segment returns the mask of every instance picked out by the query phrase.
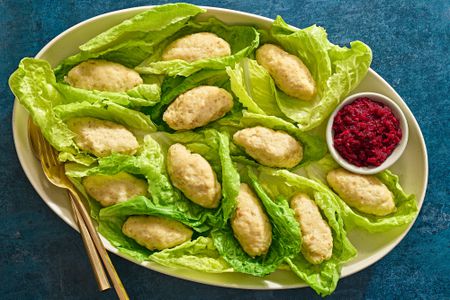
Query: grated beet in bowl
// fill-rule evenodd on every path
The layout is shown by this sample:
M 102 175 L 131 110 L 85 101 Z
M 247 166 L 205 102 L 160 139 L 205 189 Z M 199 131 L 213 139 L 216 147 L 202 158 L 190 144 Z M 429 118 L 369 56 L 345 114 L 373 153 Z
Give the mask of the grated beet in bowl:
M 332 128 L 334 132 L 334 136 L 333 140 L 335 148 L 338 152 L 345 160 L 354 165 L 360 167 L 378 166 L 382 164 L 393 151 L 400 141 L 402 137 L 402 133 L 399 120 L 395 117 L 390 108 L 386 105 L 372 100 L 366 97 L 362 97 L 343 107 L 335 116 Z

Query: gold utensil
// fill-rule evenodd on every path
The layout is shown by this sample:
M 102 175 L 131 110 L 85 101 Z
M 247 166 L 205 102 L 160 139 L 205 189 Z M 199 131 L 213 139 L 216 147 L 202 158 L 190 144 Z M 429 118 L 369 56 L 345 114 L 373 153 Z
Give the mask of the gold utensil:
M 72 197 L 71 198 L 72 202 L 81 216 L 80 220 L 84 220 L 86 226 L 91 238 L 112 282 L 118 296 L 122 300 L 128 300 L 129 298 L 117 273 L 100 239 L 88 212 L 83 203 L 77 191 L 65 174 L 64 165 L 58 161 L 58 155 L 56 151 L 45 139 L 37 126 L 30 122 L 29 123 L 29 132 L 30 138 L 34 147 L 39 150 L 40 155 L 40 159 L 44 173 L 49 181 L 54 185 L 68 190 Z

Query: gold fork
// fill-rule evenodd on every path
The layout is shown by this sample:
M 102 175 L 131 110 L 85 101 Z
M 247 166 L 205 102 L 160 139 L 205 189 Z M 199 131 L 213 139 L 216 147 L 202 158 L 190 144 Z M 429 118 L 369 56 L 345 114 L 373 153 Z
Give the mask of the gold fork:
M 118 296 L 122 300 L 128 300 L 129 298 L 117 273 L 100 239 L 88 212 L 83 203 L 77 191 L 65 174 L 65 169 L 63 164 L 58 160 L 56 151 L 45 139 L 37 126 L 30 121 L 29 124 L 29 134 L 34 148 L 38 150 L 37 152 L 40 153 L 40 159 L 44 173 L 50 182 L 54 185 L 68 190 L 71 200 L 73 206 L 77 208 L 74 212 L 79 214 L 79 224 L 81 220 L 83 220 L 87 228 L 89 234 L 108 273 Z

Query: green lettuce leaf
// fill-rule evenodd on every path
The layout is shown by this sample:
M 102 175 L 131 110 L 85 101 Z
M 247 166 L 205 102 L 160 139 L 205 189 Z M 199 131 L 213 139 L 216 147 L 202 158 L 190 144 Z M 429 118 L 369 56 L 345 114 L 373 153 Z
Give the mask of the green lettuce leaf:
M 191 21 L 186 24 L 183 29 L 168 38 L 158 46 L 154 53 L 139 65 L 136 68 L 137 71 L 144 74 L 165 74 L 171 76 L 179 75 L 180 76 L 188 76 L 202 69 L 225 69 L 226 66 L 232 66 L 241 59 L 250 55 L 259 44 L 259 35 L 256 29 L 250 26 L 229 26 L 216 19 L 212 18 L 204 22 Z M 198 61 L 189 62 L 177 59 L 169 61 L 161 61 L 163 50 L 173 41 L 186 35 L 192 34 L 199 32 L 211 32 L 222 38 L 230 44 L 231 50 L 231 55 L 224 57 L 196 60 Z
M 316 99 L 310 102 L 300 101 L 288 96 L 280 91 L 277 92 L 277 99 L 280 109 L 286 116 L 295 121 L 302 130 L 308 130 L 317 126 L 330 115 L 332 111 L 345 96 L 358 85 L 365 76 L 370 66 L 372 55 L 371 48 L 359 41 L 350 42 L 351 48 L 341 47 L 331 44 L 328 40 L 324 29 L 314 25 L 305 29 L 296 31 L 292 29 L 278 16 L 271 29 L 271 35 L 284 49 L 299 56 L 308 67 L 317 83 L 318 95 Z
M 69 86 L 69 85 L 61 83 L 56 83 L 55 86 L 57 90 L 65 96 L 64 103 L 67 103 L 84 101 L 93 103 L 108 100 L 117 104 L 133 108 L 143 106 L 152 106 L 156 104 L 160 101 L 160 87 L 156 84 L 142 84 L 126 92 L 112 92 L 92 90 L 81 89 Z
M 186 242 L 174 248 L 164 250 L 153 254 L 149 256 L 149 260 L 153 261 L 165 266 L 175 268 L 187 268 L 210 273 L 214 273 L 233 272 L 233 270 L 220 255 L 215 247 L 211 238 L 201 236 L 193 241 Z
M 135 110 L 130 109 L 106 100 L 105 101 L 92 103 L 86 102 L 75 102 L 63 105 L 55 106 L 53 109 L 63 121 L 77 117 L 90 117 L 103 119 L 122 124 L 132 131 L 140 130 L 144 133 L 150 133 L 156 131 L 156 127 L 147 115 L 144 114 Z
M 200 13 L 206 12 L 205 10 L 197 6 L 184 3 L 177 3 L 175 4 L 169 4 L 153 7 L 131 18 L 126 20 L 93 38 L 84 44 L 80 46 L 81 52 L 65 59 L 55 70 L 56 77 L 61 81 L 71 68 L 83 61 L 93 58 L 99 58 L 120 63 L 128 67 L 134 67 L 158 50 L 158 46 L 160 42 L 165 40 L 184 27 L 189 19 Z
M 170 146 L 175 143 L 180 143 L 186 146 L 190 151 L 202 155 L 210 164 L 217 176 L 222 188 L 222 197 L 219 208 L 214 210 L 203 209 L 205 216 L 208 220 L 208 224 L 215 227 L 223 227 L 234 211 L 236 200 L 239 190 L 240 177 L 232 161 L 229 149 L 229 140 L 228 136 L 213 129 L 208 129 L 197 132 L 184 132 L 171 134 L 159 132 L 151 135 L 157 141 L 165 160 L 165 154 Z
M 273 115 L 296 122 L 298 127 L 304 132 L 318 126 L 327 118 L 342 99 L 360 83 L 369 69 L 372 58 L 371 48 L 359 41 L 350 42 L 351 48 L 341 47 L 328 42 L 326 31 L 322 28 L 315 25 L 301 30 L 295 30 L 285 23 L 281 17 L 277 17 L 269 31 L 262 35 L 262 43 L 273 43 L 278 44 L 286 51 L 299 57 L 307 66 L 316 82 L 318 92 L 316 98 L 311 101 L 303 101 L 287 95 L 281 91 L 273 88 L 273 82 L 267 72 L 256 66 L 254 61 L 245 68 L 240 66 L 233 70 L 235 77 L 234 91 L 244 105 L 250 112 Z M 269 85 L 262 86 L 264 82 L 269 82 Z
M 199 236 L 195 239 L 184 243 L 176 247 L 159 251 L 150 251 L 122 233 L 121 228 L 130 214 L 141 215 L 153 214 L 154 212 L 149 210 L 142 201 L 133 198 L 127 206 L 113 211 L 104 208 L 100 213 L 99 232 L 106 238 L 122 253 L 139 261 L 152 261 L 168 267 L 177 268 L 187 268 L 205 272 L 214 273 L 233 272 L 233 270 L 222 257 L 221 258 L 210 237 Z M 144 198 L 139 199 L 144 201 Z
M 261 166 L 258 180 L 266 192 L 271 196 L 281 196 L 287 199 L 291 199 L 296 194 L 300 192 L 309 194 L 318 206 L 326 220 L 332 231 L 333 239 L 333 250 L 332 257 L 328 260 L 316 265 L 309 263 L 300 252 L 295 257 L 286 259 L 292 270 L 318 293 L 323 296 L 329 295 L 335 290 L 339 278 L 342 265 L 356 255 L 356 250 L 347 238 L 347 234 L 344 228 L 344 223 L 340 213 L 340 208 L 336 201 L 333 194 L 326 186 L 319 182 L 314 181 L 285 170 L 277 170 Z
M 199 237 L 200 240 L 189 241 L 177 247 L 159 252 L 151 251 L 140 245 L 133 240 L 122 233 L 122 227 L 127 218 L 134 215 L 154 215 L 174 219 L 180 221 L 185 220 L 184 213 L 157 205 L 151 200 L 143 196 L 139 196 L 129 200 L 100 210 L 98 231 L 106 238 L 122 253 L 140 261 L 151 260 L 167 266 L 181 266 L 195 268 L 199 270 L 211 272 L 226 272 L 230 271 L 229 269 L 205 237 Z M 192 229 L 202 232 L 209 227 L 200 225 Z
M 11 76 L 9 80 L 9 85 L 12 91 L 19 101 L 27 110 L 32 118 L 34 123 L 39 126 L 46 139 L 59 151 L 72 151 L 74 144 L 72 140 L 74 133 L 68 129 L 66 125 L 53 110 L 54 107 L 63 103 L 64 98 L 54 85 L 56 82 L 55 77 L 47 61 L 28 58 L 23 58 L 19 64 L 18 68 Z
M 262 126 L 276 130 L 282 130 L 288 133 L 299 141 L 303 147 L 303 158 L 300 164 L 293 169 L 299 168 L 311 162 L 321 158 L 327 153 L 327 147 L 324 139 L 317 135 L 303 132 L 293 124 L 274 116 L 270 116 L 252 113 L 245 111 L 240 119 L 240 128 L 230 126 L 229 129 L 233 133 L 239 129 L 257 126 Z M 245 161 L 241 157 L 241 162 Z M 247 160 L 250 164 L 252 163 Z
M 189 90 L 202 85 L 215 86 L 229 90 L 229 78 L 225 70 L 202 70 L 188 77 L 183 77 L 179 76 L 175 77 L 166 77 L 163 82 L 161 87 L 162 91 L 161 100 L 158 104 L 145 110 L 151 117 L 160 127 L 160 129 L 168 131 L 173 131 L 163 122 L 162 117 L 167 107 L 181 94 Z
M 259 183 L 256 177 L 250 169 L 248 175 L 248 182 L 252 187 L 261 201 L 266 211 L 272 226 L 272 242 L 268 253 L 264 256 L 253 258 L 246 254 L 238 242 L 234 237 L 230 226 L 220 229 L 216 229 L 211 232 L 214 243 L 219 252 L 235 271 L 250 274 L 256 276 L 264 276 L 276 270 L 283 262 L 286 258 L 292 258 L 300 251 L 301 239 L 299 227 L 294 217 L 293 211 L 289 209 L 286 199 L 280 198 L 275 202 L 268 196 Z
M 128 205 L 124 206 L 120 206 L 118 210 L 115 205 L 100 210 L 98 222 L 98 231 L 115 247 L 122 253 L 139 261 L 145 261 L 153 252 L 140 245 L 134 240 L 126 236 L 122 232 L 122 227 L 128 216 L 136 212 L 146 212 L 144 214 L 148 214 L 148 209 L 145 204 L 149 202 L 147 198 L 143 197 L 138 197 L 122 203 Z
M 279 109 L 277 104 L 274 100 L 276 96 L 276 88 L 273 80 L 265 68 L 261 66 L 254 60 L 245 58 L 238 64 L 236 64 L 235 68 L 227 67 L 226 70 L 230 78 L 231 86 L 232 91 L 236 94 L 239 100 L 242 104 L 249 112 L 266 115 L 270 115 L 285 118 L 285 116 Z
M 336 194 L 333 194 L 339 204 L 341 209 L 341 213 L 347 229 L 358 227 L 366 230 L 370 232 L 380 232 L 387 231 L 393 228 L 411 223 L 417 215 L 418 209 L 415 196 L 412 194 L 406 194 L 402 188 L 399 181 L 399 177 L 394 174 L 389 170 L 385 170 L 375 175 L 378 179 L 386 185 L 388 189 L 392 192 L 397 209 L 396 212 L 383 217 L 371 215 L 360 212 L 349 206 Z M 326 177 L 328 172 L 339 167 L 329 154 L 321 160 L 306 167 L 307 176 L 327 185 Z

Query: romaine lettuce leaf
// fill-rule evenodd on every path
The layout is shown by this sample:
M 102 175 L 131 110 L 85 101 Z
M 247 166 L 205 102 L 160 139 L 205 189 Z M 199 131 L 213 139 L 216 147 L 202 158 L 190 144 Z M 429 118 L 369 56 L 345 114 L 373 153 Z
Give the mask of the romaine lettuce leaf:
M 55 106 L 53 110 L 55 111 L 62 121 L 77 117 L 90 117 L 103 119 L 122 124 L 132 131 L 142 131 L 142 133 L 150 133 L 156 131 L 156 127 L 155 126 L 148 116 L 138 111 L 130 109 L 107 100 L 104 101 L 91 103 L 87 102 L 74 102 L 63 105 Z
M 244 111 L 239 124 L 240 128 L 233 127 L 229 126 L 229 130 L 233 133 L 238 130 L 244 128 L 258 126 L 262 126 L 276 130 L 282 130 L 288 133 L 302 143 L 303 151 L 303 158 L 300 164 L 294 168 L 296 169 L 309 163 L 309 162 L 317 160 L 323 157 L 327 151 L 327 147 L 325 141 L 319 136 L 303 132 L 293 124 L 274 116 L 270 116 L 252 113 Z
M 286 199 L 280 198 L 274 201 L 269 197 L 259 183 L 254 172 L 248 169 L 248 177 L 246 180 L 252 187 L 261 201 L 266 211 L 272 226 L 272 242 L 268 253 L 264 256 L 253 258 L 246 254 L 238 242 L 234 237 L 230 226 L 220 229 L 214 229 L 211 233 L 215 246 L 219 252 L 235 271 L 250 274 L 256 276 L 264 276 L 276 270 L 283 262 L 286 258 L 292 258 L 300 251 L 301 239 L 299 227 L 294 217 L 293 211 L 289 209 Z
M 235 68 L 227 67 L 226 70 L 230 78 L 231 88 L 245 108 L 252 113 L 267 115 L 270 115 L 282 118 L 286 118 L 279 108 L 275 100 L 276 94 L 276 88 L 273 80 L 265 68 L 261 66 L 254 60 L 245 58 L 238 64 L 236 64 Z
M 183 244 L 173 248 L 157 252 L 149 256 L 149 260 L 153 261 L 165 266 L 176 268 L 182 267 L 210 273 L 214 273 L 233 272 L 233 270 L 228 264 L 220 255 L 215 247 L 212 238 L 200 236 L 197 239 L 183 243 Z
M 309 194 L 319 207 L 321 211 L 332 231 L 333 239 L 333 253 L 330 259 L 317 265 L 313 265 L 306 260 L 301 253 L 292 258 L 292 257 L 286 259 L 292 270 L 318 293 L 323 296 L 331 294 L 335 289 L 339 278 L 342 265 L 356 255 L 356 250 L 349 241 L 344 227 L 344 223 L 340 215 L 340 208 L 336 201 L 333 194 L 326 186 L 319 182 L 314 181 L 285 170 L 277 170 L 260 166 L 259 171 L 258 181 L 267 193 L 271 196 L 281 196 L 288 200 L 297 193 L 302 192 Z
M 185 212 L 175 210 L 169 205 L 165 207 L 156 204 L 150 199 L 143 196 L 139 196 L 129 200 L 100 210 L 98 231 L 106 238 L 121 252 L 140 261 L 149 260 L 154 260 L 164 265 L 181 266 L 203 268 L 204 271 L 217 272 L 224 272 L 229 270 L 206 240 L 199 240 L 189 241 L 175 248 L 164 250 L 157 255 L 152 259 L 149 255 L 159 253 L 154 251 L 150 251 L 122 233 L 122 226 L 128 217 L 134 215 L 153 215 L 165 217 L 177 220 L 185 223 L 195 224 L 190 221 L 186 222 Z M 209 228 L 203 224 L 203 225 L 198 222 L 198 226 L 192 228 L 199 232 L 203 232 Z M 189 265 L 189 258 L 194 265 Z
M 206 12 L 205 10 L 197 6 L 184 3 L 176 3 L 157 6 L 151 8 L 131 18 L 126 20 L 93 38 L 84 44 L 80 46 L 81 52 L 66 59 L 54 70 L 58 81 L 63 81 L 63 77 L 67 74 L 70 69 L 81 62 L 91 58 L 100 58 L 120 63 L 128 67 L 134 67 L 140 63 L 154 52 L 160 42 L 165 40 L 184 27 L 189 19 L 200 13 Z
M 318 94 L 315 100 L 308 102 L 299 100 L 291 97 L 278 90 L 276 98 L 280 109 L 287 117 L 297 122 L 298 127 L 303 130 L 309 130 L 317 126 L 327 118 L 338 104 L 350 91 L 354 89 L 365 76 L 370 66 L 372 55 L 371 48 L 359 41 L 350 42 L 351 48 L 341 47 L 334 45 L 328 41 L 326 31 L 322 28 L 314 25 L 302 30 L 293 30 L 285 23 L 281 17 L 277 17 L 272 26 L 270 33 L 276 43 L 280 44 L 285 50 L 300 57 L 310 70 L 317 84 Z
M 389 170 L 385 170 L 375 175 L 380 181 L 384 183 L 393 194 L 395 203 L 397 208 L 396 212 L 383 217 L 371 215 L 360 212 L 349 206 L 336 194 L 334 194 L 341 209 L 341 213 L 348 230 L 355 227 L 359 227 L 370 232 L 381 232 L 389 230 L 393 228 L 411 223 L 417 215 L 418 209 L 415 196 L 412 194 L 406 194 L 403 190 L 399 182 L 399 177 L 394 174 Z M 328 172 L 339 167 L 329 154 L 320 160 L 306 167 L 307 176 L 321 182 L 327 185 L 326 176 Z
M 211 238 L 203 236 L 199 236 L 193 240 L 184 243 L 178 246 L 160 251 L 150 251 L 122 233 L 121 229 L 125 221 L 130 214 L 141 215 L 153 213 L 143 202 L 149 203 L 147 198 L 144 202 L 134 198 L 127 207 L 122 207 L 112 211 L 107 209 L 103 209 L 100 216 L 99 228 L 99 232 L 111 242 L 120 252 L 139 261 L 152 261 L 168 267 L 179 268 L 187 268 L 205 272 L 214 273 L 233 272 L 233 270 L 225 260 L 220 255 L 214 245 Z
M 75 135 L 60 119 L 52 108 L 63 103 L 64 98 L 54 85 L 56 82 L 55 77 L 47 61 L 28 58 L 23 58 L 19 64 L 18 68 L 11 76 L 9 80 L 9 84 L 12 91 L 19 101 L 27 110 L 32 118 L 34 123 L 39 126 L 46 139 L 59 151 L 73 151 L 74 144 L 72 139 Z
M 145 261 L 153 252 L 140 245 L 134 240 L 126 236 L 122 232 L 122 227 L 128 216 L 136 212 L 145 211 L 146 213 L 149 209 L 145 204 L 149 202 L 147 198 L 143 197 L 139 197 L 123 202 L 127 206 L 120 206 L 118 210 L 115 205 L 100 210 L 98 222 L 98 231 L 115 247 L 122 253 L 139 261 Z M 132 208 L 129 211 L 128 207 Z
M 289 96 L 277 89 L 269 73 L 254 60 L 244 60 L 233 69 L 227 67 L 227 71 L 230 76 L 233 91 L 238 97 L 240 102 L 252 113 L 276 116 L 296 124 L 303 132 L 314 128 L 324 121 L 343 98 L 360 83 L 366 74 L 370 66 L 372 55 L 370 48 L 360 41 L 350 42 L 351 48 L 340 47 L 329 42 L 325 30 L 315 25 L 301 30 L 295 30 L 285 23 L 281 17 L 277 17 L 269 31 L 260 30 L 262 43 L 272 43 L 279 44 L 284 50 L 301 58 L 310 71 L 316 82 L 318 92 L 316 98 L 311 101 L 304 101 Z
M 216 19 L 212 18 L 207 21 L 201 22 L 191 21 L 186 24 L 183 29 L 168 38 L 163 42 L 159 44 L 152 55 L 135 68 L 139 72 L 145 74 L 165 74 L 171 76 L 179 75 L 180 76 L 188 76 L 202 69 L 225 69 L 226 66 L 232 66 L 241 59 L 250 55 L 259 44 L 259 34 L 255 28 L 250 26 L 241 26 L 237 25 L 229 26 Z M 173 41 L 186 35 L 192 34 L 199 32 L 211 32 L 222 38 L 230 44 L 231 50 L 231 55 L 223 57 L 215 58 L 203 59 L 192 62 L 183 61 L 178 59 L 169 61 L 161 61 L 161 57 L 164 49 Z
M 188 77 L 183 77 L 179 76 L 175 77 L 166 77 L 162 83 L 161 92 L 161 101 L 156 105 L 145 110 L 157 124 L 163 129 L 170 132 L 172 130 L 163 122 L 162 117 L 167 107 L 181 94 L 189 90 L 202 85 L 215 86 L 223 88 L 229 91 L 229 78 L 225 70 L 202 70 Z
M 208 224 L 215 227 L 223 227 L 234 211 L 236 203 L 236 198 L 238 194 L 240 178 L 238 173 L 232 161 L 229 150 L 229 140 L 228 136 L 213 129 L 207 129 L 197 132 L 183 132 L 171 134 L 159 132 L 151 135 L 158 142 L 165 159 L 165 154 L 170 146 L 175 143 L 180 143 L 186 146 L 190 151 L 202 155 L 210 164 L 217 176 L 222 188 L 222 197 L 219 208 L 214 210 L 210 210 L 204 209 L 208 219 Z
M 141 84 L 126 92 L 109 92 L 105 91 L 89 90 L 72 87 L 69 85 L 61 83 L 56 83 L 55 86 L 57 90 L 65 96 L 64 103 L 85 101 L 93 103 L 94 102 L 99 102 L 106 100 L 125 106 L 133 108 L 144 106 L 152 106 L 156 104 L 160 101 L 160 87 L 156 84 Z

